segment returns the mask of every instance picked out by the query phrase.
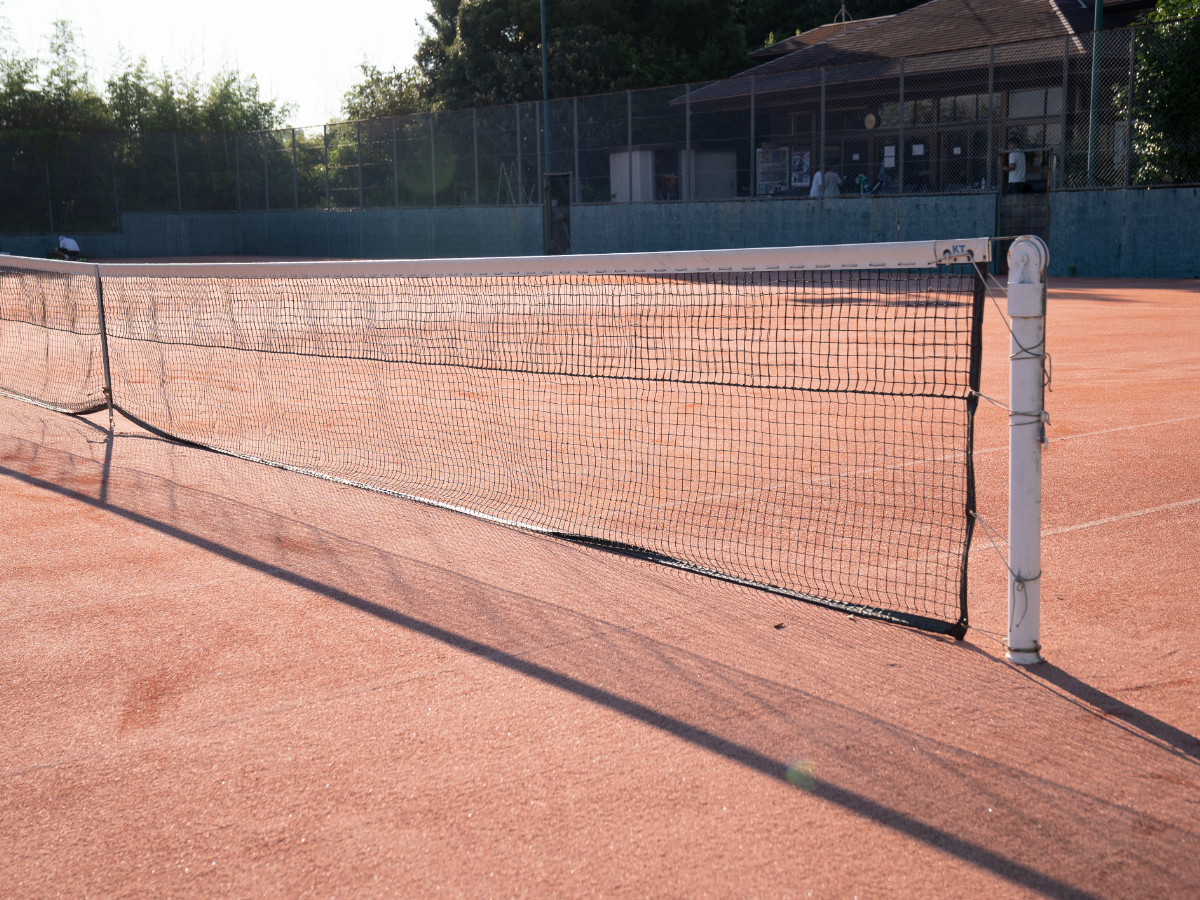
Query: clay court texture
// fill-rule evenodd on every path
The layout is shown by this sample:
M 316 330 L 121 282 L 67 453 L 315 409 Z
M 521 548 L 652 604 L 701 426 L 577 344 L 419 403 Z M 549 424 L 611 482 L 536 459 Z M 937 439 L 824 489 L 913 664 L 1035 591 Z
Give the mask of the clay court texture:
M 1200 703 L 1196 677 L 1200 613 L 1200 282 L 1060 279 L 1050 281 L 1047 328 L 1053 361 L 1050 443 L 1044 455 L 1042 663 L 1025 669 L 1004 662 L 1006 570 L 985 534 L 976 530 L 969 562 L 970 630 L 962 641 L 850 615 L 748 587 L 169 442 L 118 416 L 112 435 L 104 412 L 76 418 L 0 397 L 0 617 L 0 896 L 87 897 L 1183 897 L 1200 895 Z M 982 403 L 975 421 L 978 510 L 1005 551 L 1007 413 Z M 1009 336 L 990 299 L 984 321 L 983 394 L 1007 397 Z

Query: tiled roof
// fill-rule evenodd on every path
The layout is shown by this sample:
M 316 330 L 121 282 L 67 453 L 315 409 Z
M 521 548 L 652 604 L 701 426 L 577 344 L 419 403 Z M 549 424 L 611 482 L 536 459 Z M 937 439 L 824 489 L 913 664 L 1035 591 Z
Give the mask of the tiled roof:
M 890 18 L 890 15 L 845 22 L 838 22 L 822 25 L 761 48 L 749 54 L 751 59 L 766 61 L 774 59 L 851 31 L 855 31 Z
M 1056 37 L 1091 31 L 1094 11 L 1077 0 L 930 0 L 925 3 L 868 27 L 833 37 L 741 73 L 734 78 L 771 75 L 796 70 L 913 56 L 996 44 Z

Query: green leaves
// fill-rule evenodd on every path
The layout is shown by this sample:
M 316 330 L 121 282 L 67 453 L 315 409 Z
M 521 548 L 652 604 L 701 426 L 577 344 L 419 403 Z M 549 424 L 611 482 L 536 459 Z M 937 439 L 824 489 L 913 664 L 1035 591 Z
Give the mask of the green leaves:
M 92 83 L 81 35 L 68 21 L 56 21 L 45 59 L 25 56 L 8 40 L 0 51 L 0 125 L 7 139 L 36 142 L 40 151 L 54 156 L 64 151 L 65 134 L 113 131 L 214 133 L 263 130 L 283 126 L 293 110 L 291 106 L 259 97 L 259 84 L 253 75 L 245 77 L 233 70 L 223 70 L 207 81 L 185 72 L 151 72 L 144 57 L 134 60 L 122 54 L 115 73 L 105 81 L 103 95 Z
M 623 0 L 549 0 L 547 11 L 550 96 L 563 97 L 727 77 L 747 66 L 745 41 L 738 17 L 741 0 L 656 0 L 640 3 Z M 436 0 L 425 37 L 416 55 L 420 95 L 431 108 L 464 108 L 541 99 L 540 0 Z

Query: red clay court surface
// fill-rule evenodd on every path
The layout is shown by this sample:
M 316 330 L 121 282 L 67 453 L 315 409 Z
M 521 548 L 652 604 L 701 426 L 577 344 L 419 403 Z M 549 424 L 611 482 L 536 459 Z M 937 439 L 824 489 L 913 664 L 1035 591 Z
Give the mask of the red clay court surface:
M 971 631 L 961 644 L 659 566 L 167 443 L 119 419 L 111 440 L 103 413 L 80 420 L 0 397 L 0 597 L 0 897 L 137 897 L 1187 897 L 1200 895 L 1200 709 L 1196 677 L 1200 618 L 1200 284 L 1188 282 L 1066 279 L 1051 283 L 1048 328 L 1054 363 L 1051 444 L 1045 455 L 1043 634 L 1048 662 L 1025 670 L 1003 662 L 1005 570 L 980 532 L 971 557 Z M 1006 414 L 984 403 L 976 423 L 979 512 L 1002 537 L 1006 511 Z M 982 392 L 1007 397 L 1007 334 L 989 301 Z

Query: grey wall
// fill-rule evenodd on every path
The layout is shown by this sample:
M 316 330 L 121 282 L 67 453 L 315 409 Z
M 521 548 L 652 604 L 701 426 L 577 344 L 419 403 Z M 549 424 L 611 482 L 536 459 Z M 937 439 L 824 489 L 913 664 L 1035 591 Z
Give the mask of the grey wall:
M 535 255 L 541 251 L 541 208 L 525 207 L 472 207 L 245 213 L 123 214 L 121 233 L 76 236 L 86 255 L 97 258 L 238 255 L 356 258 L 404 258 Z M 583 205 L 571 209 L 573 249 L 578 253 L 795 245 L 994 236 L 997 198 L 993 195 L 931 195 L 927 196 L 709 202 Z M 1051 195 L 1051 275 L 1067 275 L 1071 266 L 1079 276 L 1200 277 L 1200 255 L 1190 252 L 1200 231 L 1200 188 L 1058 192 Z M 57 235 L 0 236 L 0 250 L 19 255 L 42 256 L 57 241 Z
M 1196 251 L 1200 227 L 1200 188 L 1158 188 L 1103 191 L 1061 192 L 1051 194 L 1050 275 L 1067 275 L 1073 265 L 1078 276 L 1200 278 L 1200 255 Z
M 992 195 L 933 195 L 926 197 L 831 198 L 750 202 L 740 201 L 657 204 L 608 204 L 571 208 L 573 251 L 591 253 L 827 244 L 946 238 L 951 233 L 965 237 L 985 236 L 994 233 L 996 198 Z

